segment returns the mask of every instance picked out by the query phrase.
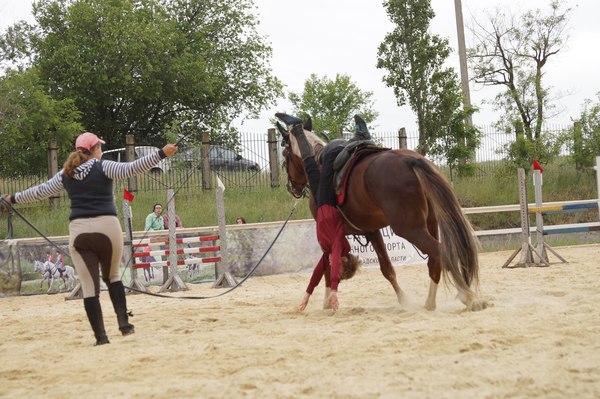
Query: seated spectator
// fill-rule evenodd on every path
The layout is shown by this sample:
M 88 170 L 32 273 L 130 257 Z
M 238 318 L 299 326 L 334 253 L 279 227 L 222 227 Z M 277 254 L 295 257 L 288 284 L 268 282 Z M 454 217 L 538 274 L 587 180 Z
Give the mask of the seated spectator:
M 246 224 L 246 221 L 244 217 L 240 216 L 239 215 L 236 219 L 236 224 Z
M 164 230 L 164 220 L 162 215 L 161 217 L 162 210 L 162 206 L 160 203 L 156 203 L 153 207 L 153 211 L 146 217 L 144 231 L 149 231 Z

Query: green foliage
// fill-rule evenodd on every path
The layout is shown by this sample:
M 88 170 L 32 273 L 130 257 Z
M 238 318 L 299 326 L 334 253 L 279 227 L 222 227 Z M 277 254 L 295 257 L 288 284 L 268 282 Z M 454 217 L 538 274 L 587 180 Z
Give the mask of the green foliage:
M 439 136 L 435 142 L 431 144 L 430 153 L 434 156 L 440 156 L 446 159 L 452 177 L 452 171 L 457 170 L 459 176 L 469 176 L 474 174 L 477 170 L 477 166 L 471 162 L 475 157 L 476 150 L 480 146 L 482 134 L 478 128 L 468 122 L 476 110 L 473 106 L 466 109 L 460 109 L 455 112 L 450 122 L 449 127 L 445 133 Z
M 578 170 L 583 169 L 589 169 L 595 165 L 595 157 L 600 155 L 600 91 L 597 95 L 599 100 L 595 105 L 591 100 L 586 100 L 581 115 L 569 132 L 568 137 L 568 143 L 573 160 Z
M 289 93 L 289 99 L 294 107 L 293 114 L 304 119 L 308 116 L 312 118 L 313 130 L 319 132 L 328 132 L 331 138 L 340 138 L 342 131 L 354 131 L 354 121 L 352 117 L 359 113 L 368 124 L 377 118 L 378 114 L 373 108 L 372 92 L 360 90 L 356 84 L 352 82 L 349 76 L 344 74 L 337 74 L 334 80 L 329 79 L 325 76 L 320 78 L 314 73 L 305 82 L 303 93 Z
M 388 71 L 383 80 L 388 87 L 392 87 L 399 106 L 409 104 L 417 116 L 419 135 L 418 151 L 423 154 L 428 154 L 430 145 L 438 138 L 446 135 L 450 126 L 452 118 L 462 100 L 461 90 L 454 70 L 443 66 L 450 52 L 448 40 L 429 33 L 429 23 L 435 15 L 431 7 L 430 0 L 389 0 L 384 2 L 388 15 L 395 26 L 392 32 L 388 33 L 378 48 L 377 67 Z
M 69 151 L 72 145 L 72 138 L 83 130 L 79 121 L 80 115 L 71 99 L 55 100 L 45 92 L 35 68 L 31 68 L 23 72 L 9 71 L 6 76 L 0 77 L 0 137 L 3 142 L 3 148 L 9 148 L 13 151 L 21 152 L 22 156 L 12 157 L 8 154 L 2 154 L 3 162 L 0 163 L 0 176 L 5 177 L 28 175 L 34 174 L 46 167 L 48 161 L 46 151 L 49 139 L 55 139 L 59 148 L 65 151 Z
M 533 160 L 537 160 L 541 164 L 547 164 L 559 154 L 562 141 L 561 135 L 547 132 L 542 134 L 540 138 L 532 140 L 521 134 L 517 135 L 517 139 L 513 142 L 506 145 L 505 148 L 507 158 L 510 162 L 507 166 L 510 171 L 515 171 L 519 168 L 531 171 Z
M 3 37 L 2 58 L 27 66 L 27 54 L 33 54 L 31 63 L 40 69 L 42 82 L 54 98 L 74 100 L 82 115 L 85 129 L 93 131 L 107 139 L 110 146 L 122 146 L 125 134 L 134 134 L 137 142 L 161 146 L 167 129 L 173 136 L 179 133 L 175 123 L 184 121 L 197 133 L 209 130 L 213 136 L 228 134 L 232 120 L 245 114 L 255 115 L 274 102 L 281 93 L 281 84 L 272 74 L 269 65 L 271 49 L 256 32 L 257 20 L 252 13 L 252 0 L 92 0 L 88 1 L 62 0 L 40 0 L 34 4 L 33 13 L 38 25 L 31 27 L 22 26 L 11 31 L 12 37 Z
M 562 9 L 561 1 L 553 0 L 550 4 L 550 11 L 546 16 L 538 9 L 516 16 L 499 8 L 489 13 L 487 22 L 475 21 L 472 30 L 476 45 L 469 50 L 473 80 L 486 86 L 499 86 L 505 88 L 496 97 L 494 102 L 497 109 L 503 111 L 504 117 L 499 123 L 505 128 L 510 128 L 518 121 L 522 124 L 524 134 L 529 141 L 540 140 L 542 133 L 543 123 L 552 106 L 549 90 L 543 83 L 544 69 L 550 58 L 557 54 L 567 43 L 567 25 L 571 8 Z

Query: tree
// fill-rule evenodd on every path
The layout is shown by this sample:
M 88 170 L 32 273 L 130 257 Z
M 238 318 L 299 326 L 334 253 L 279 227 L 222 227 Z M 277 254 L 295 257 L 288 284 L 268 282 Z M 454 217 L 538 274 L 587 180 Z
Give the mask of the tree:
M 597 95 L 599 101 L 595 103 L 588 99 L 585 103 L 579 119 L 576 120 L 570 134 L 571 154 L 578 170 L 583 170 L 591 169 L 595 164 L 595 157 L 600 154 L 600 91 Z
M 187 129 L 197 132 L 209 130 L 213 136 L 228 131 L 235 117 L 257 114 L 281 96 L 281 83 L 272 75 L 269 65 L 271 49 L 256 32 L 257 20 L 251 13 L 253 0 L 41 0 L 34 3 L 33 12 L 38 26 L 13 29 L 11 38 L 4 37 L 3 57 L 14 62 L 27 62 L 26 54 L 32 54 L 31 65 L 36 66 L 49 94 L 55 99 L 73 99 L 81 112 L 84 127 L 101 135 L 113 146 L 122 146 L 124 135 L 130 133 L 136 135 L 136 141 L 157 145 L 163 145 L 165 132 L 170 129 L 179 134 L 179 123 L 185 123 Z
M 453 69 L 442 67 L 450 52 L 448 40 L 428 32 L 430 21 L 435 15 L 428 0 L 388 0 L 384 2 L 390 20 L 395 24 L 393 31 L 387 34 L 378 49 L 377 67 L 388 71 L 383 80 L 386 85 L 393 88 L 399 107 L 408 103 L 417 116 L 419 139 L 418 151 L 425 155 L 436 138 L 446 134 L 453 116 L 462 103 L 462 96 L 456 73 Z
M 377 118 L 378 114 L 373 108 L 372 92 L 360 90 L 356 84 L 352 82 L 349 76 L 344 74 L 337 74 L 334 80 L 329 79 L 325 76 L 320 78 L 314 73 L 305 82 L 303 92 L 298 94 L 293 92 L 289 94 L 289 99 L 294 107 L 293 113 L 303 118 L 311 116 L 314 130 L 320 132 L 329 132 L 331 138 L 340 138 L 342 131 L 354 131 L 354 115 L 359 114 L 368 124 Z
M 476 170 L 476 165 L 467 161 L 475 159 L 476 151 L 480 144 L 482 133 L 477 127 L 467 122 L 477 110 L 474 107 L 470 106 L 465 109 L 458 109 L 453 115 L 445 133 L 441 134 L 431 146 L 430 151 L 430 155 L 437 155 L 446 159 L 450 172 L 450 179 L 453 180 L 453 171 L 457 170 L 459 176 L 466 176 L 474 174 Z
M 0 78 L 0 139 L 3 143 L 5 148 L 9 148 L 13 151 L 23 153 L 18 157 L 13 157 L 6 153 L 0 156 L 3 160 L 0 164 L 0 176 L 4 177 L 36 174 L 41 170 L 45 169 L 47 164 L 47 155 L 46 150 L 49 139 L 55 139 L 59 149 L 65 152 L 72 150 L 73 138 L 83 130 L 79 122 L 80 114 L 71 99 L 55 100 L 45 93 L 36 68 L 31 68 L 23 72 L 10 71 L 4 76 Z
M 565 45 L 568 37 L 567 32 L 568 17 L 572 9 L 562 9 L 559 0 L 553 0 L 550 4 L 550 13 L 544 16 L 540 10 L 529 11 L 520 16 L 512 16 L 500 8 L 487 15 L 487 26 L 476 21 L 475 26 L 471 29 L 476 45 L 469 50 L 473 80 L 485 86 L 497 86 L 505 88 L 495 98 L 496 108 L 506 112 L 503 122 L 506 128 L 513 129 L 518 121 L 522 129 L 516 129 L 517 136 L 521 130 L 528 141 L 540 140 L 542 133 L 542 127 L 546 114 L 551 108 L 549 88 L 543 85 L 544 68 L 549 59 L 558 53 Z

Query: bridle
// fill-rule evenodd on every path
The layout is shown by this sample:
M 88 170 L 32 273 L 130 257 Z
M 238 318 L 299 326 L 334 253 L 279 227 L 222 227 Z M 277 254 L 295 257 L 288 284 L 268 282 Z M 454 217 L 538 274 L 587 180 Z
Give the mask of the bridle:
M 287 180 L 286 187 L 289 193 L 295 198 L 302 198 L 308 196 L 307 182 L 301 183 L 294 180 L 290 172 L 290 168 L 293 168 L 295 175 L 301 176 L 305 176 L 305 171 L 300 159 L 298 157 L 292 156 L 292 153 L 290 149 L 289 144 L 285 143 L 282 153 L 285 159 L 286 170 L 287 174 Z

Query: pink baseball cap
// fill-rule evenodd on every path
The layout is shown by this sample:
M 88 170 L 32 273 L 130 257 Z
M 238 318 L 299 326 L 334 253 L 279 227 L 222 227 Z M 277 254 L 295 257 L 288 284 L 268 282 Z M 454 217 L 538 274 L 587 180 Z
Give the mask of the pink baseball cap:
M 101 140 L 98 136 L 90 132 L 86 132 L 79 135 L 76 140 L 75 147 L 76 149 L 81 148 L 85 150 L 90 151 L 97 143 L 105 144 L 105 141 Z

